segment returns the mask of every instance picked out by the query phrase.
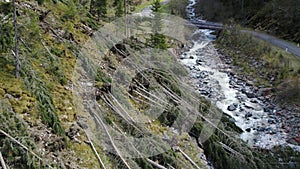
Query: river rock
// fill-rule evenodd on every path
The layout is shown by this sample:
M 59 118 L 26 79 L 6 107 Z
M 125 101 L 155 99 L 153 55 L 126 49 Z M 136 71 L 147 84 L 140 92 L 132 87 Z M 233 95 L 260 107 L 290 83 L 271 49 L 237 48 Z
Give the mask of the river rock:
M 199 92 L 203 95 L 207 96 L 211 94 L 211 91 L 207 89 L 203 90 L 204 89 L 199 89 Z
M 271 94 L 272 92 L 272 88 L 260 88 L 258 91 L 258 95 L 262 96 L 266 96 Z
M 254 115 L 250 112 L 248 112 L 245 114 L 245 118 L 253 117 L 251 116 Z
M 238 106 L 236 103 L 234 103 L 230 105 L 227 107 L 227 110 L 232 111 L 236 110 Z
M 271 112 L 272 112 L 270 108 L 266 107 L 263 107 L 264 112 L 270 113 Z
M 250 102 L 253 103 L 258 103 L 257 99 L 251 99 Z
M 248 98 L 255 98 L 256 97 L 254 93 L 249 91 L 246 91 L 245 95 L 246 94 Z
M 205 62 L 200 58 L 199 57 L 196 61 L 197 64 L 200 65 L 201 65 L 202 62 Z
M 199 77 L 203 79 L 207 77 L 208 76 L 208 72 L 206 71 L 202 71 L 201 73 L 200 71 Z
M 190 71 L 191 70 L 195 69 L 195 66 L 191 65 L 192 66 L 189 66 Z
M 265 128 L 263 127 L 258 126 L 256 129 L 257 131 L 261 132 L 265 131 Z
M 195 69 L 193 70 L 200 71 L 200 68 L 199 67 L 195 67 Z
M 236 86 L 236 83 L 234 79 L 230 79 L 229 84 L 233 86 Z
M 248 109 L 254 109 L 253 105 L 249 103 L 245 102 L 244 104 L 243 102 L 244 107 Z
M 270 127 L 269 127 L 265 129 L 265 133 L 266 132 L 269 134 L 276 134 L 277 131 L 275 131 L 277 130 Z
M 291 144 L 297 145 L 298 144 L 296 140 L 291 138 L 286 141 L 287 142 Z
M 276 124 L 276 120 L 274 119 L 268 119 L 268 123 L 271 124 Z

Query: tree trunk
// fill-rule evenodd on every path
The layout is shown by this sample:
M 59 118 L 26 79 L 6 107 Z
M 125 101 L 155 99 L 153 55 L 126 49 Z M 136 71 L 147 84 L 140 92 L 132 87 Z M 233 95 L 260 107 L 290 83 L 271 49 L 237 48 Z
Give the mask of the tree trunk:
M 128 26 L 127 23 L 128 25 L 127 20 L 127 0 L 124 0 L 124 13 L 125 27 L 125 37 L 128 38 Z
M 0 151 L 0 159 L 1 165 L 3 169 L 7 169 L 5 162 L 1 153 Z
M 13 0 L 14 12 L 14 29 L 15 37 L 14 35 L 15 47 L 14 57 L 15 61 L 15 78 L 18 78 L 19 76 L 19 68 L 20 70 L 19 66 L 20 68 L 19 59 L 19 50 L 18 41 L 17 26 L 17 22 L 16 7 L 15 0 Z

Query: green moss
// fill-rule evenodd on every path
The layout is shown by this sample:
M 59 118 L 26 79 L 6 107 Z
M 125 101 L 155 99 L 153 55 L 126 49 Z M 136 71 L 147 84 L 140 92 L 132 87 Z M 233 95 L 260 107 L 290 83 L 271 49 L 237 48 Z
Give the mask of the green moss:
M 27 147 L 32 151 L 36 147 L 33 140 L 28 133 L 28 126 L 24 120 L 19 117 L 16 113 L 12 111 L 9 102 L 0 101 L 0 128 L 14 138 L 23 144 Z M 40 168 L 45 168 L 41 162 L 35 158 L 26 150 L 7 137 L 0 137 L 0 149 L 3 156 L 7 165 L 8 165 L 12 168 L 22 168 L 26 169 L 33 168 L 31 169 Z
M 0 88 L 0 100 L 4 98 L 5 93 L 4 89 Z
M 179 114 L 180 113 L 178 108 L 174 107 L 170 108 L 169 109 L 164 111 L 158 118 L 159 122 L 164 125 L 168 126 L 172 126 L 173 124 L 176 120 Z
M 83 160 L 81 165 L 80 165 L 81 167 L 92 168 L 100 168 L 98 161 L 95 155 L 94 154 L 93 150 L 91 149 L 90 145 L 83 143 L 76 143 L 72 142 L 74 143 L 70 144 L 70 149 L 74 150 L 77 156 L 81 157 L 82 161 Z M 102 155 L 102 154 L 99 150 L 98 153 Z

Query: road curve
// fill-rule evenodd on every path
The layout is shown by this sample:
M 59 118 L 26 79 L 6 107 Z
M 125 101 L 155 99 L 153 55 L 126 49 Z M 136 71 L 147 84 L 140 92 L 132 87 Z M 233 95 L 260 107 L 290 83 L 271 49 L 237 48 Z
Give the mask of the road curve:
M 249 34 L 256 38 L 261 39 L 272 44 L 289 52 L 299 57 L 300 57 L 300 47 L 298 47 L 298 46 L 286 41 L 273 36 L 269 35 L 268 34 L 254 31 L 246 30 L 241 30 L 241 32 Z

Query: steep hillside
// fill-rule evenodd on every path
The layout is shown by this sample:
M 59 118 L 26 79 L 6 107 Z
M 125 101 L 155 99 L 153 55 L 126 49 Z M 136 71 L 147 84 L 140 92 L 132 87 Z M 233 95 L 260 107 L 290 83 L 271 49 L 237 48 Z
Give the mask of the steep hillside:
M 238 138 L 241 131 L 230 118 L 204 98 L 195 93 L 193 88 L 189 87 L 190 80 L 187 71 L 168 50 L 160 50 L 168 48 L 173 51 L 182 49 L 186 44 L 156 32 L 151 34 L 146 32 L 129 37 L 124 35 L 124 30 L 122 19 L 115 21 L 115 27 L 103 27 L 124 13 L 124 1 L 119 0 L 111 1 L 106 0 L 92 1 L 42 0 L 32 1 L 16 1 L 15 5 L 16 9 L 17 29 L 14 29 L 14 4 L 10 2 L 0 2 L 0 112 L 0 156 L 9 168 L 122 168 L 142 169 L 163 168 L 209 168 L 210 161 L 218 168 L 262 168 L 295 168 L 299 161 L 299 153 L 289 148 L 277 147 L 271 150 L 253 149 Z M 127 13 L 140 9 L 150 1 L 138 0 L 128 1 Z M 179 15 L 183 13 L 183 5 L 177 0 L 173 0 L 165 9 Z M 15 77 L 15 64 L 20 63 L 19 76 Z M 159 23 L 161 15 L 156 14 L 152 25 Z M 114 35 L 121 35 L 122 39 L 109 39 Z M 146 27 L 150 30 L 149 23 L 145 23 Z M 113 28 L 102 32 L 103 28 Z M 157 55 L 153 61 L 153 51 Z M 111 31 L 116 34 L 104 34 Z M 214 124 L 215 119 L 221 122 Z M 161 28 L 153 26 L 153 30 Z M 176 23 L 181 23 L 179 18 Z M 286 162 L 292 165 L 286 166 Z
M 96 68 L 97 75 L 95 81 L 95 86 L 99 89 L 100 95 L 95 96 L 99 103 L 106 111 L 102 115 L 105 120 L 105 125 L 112 125 L 123 133 L 133 133 L 134 135 L 152 133 L 160 140 L 162 135 L 168 131 L 167 137 L 174 137 L 174 140 L 179 147 L 173 151 L 170 146 L 170 150 L 148 157 L 139 156 L 132 159 L 125 159 L 119 154 L 112 151 L 105 151 L 105 139 L 95 133 L 90 124 L 94 124 L 101 128 L 101 124 L 96 124 L 92 112 L 81 112 L 78 108 L 78 102 L 74 102 L 74 92 L 76 73 L 74 75 L 77 59 L 85 59 L 81 54 L 81 47 L 90 41 L 96 30 L 109 21 L 122 14 L 121 2 L 103 1 L 99 4 L 94 1 L 66 1 L 47 0 L 43 1 L 16 1 L 18 53 L 14 47 L 16 43 L 13 21 L 13 13 L 14 7 L 12 2 L 0 2 L 1 29 L 0 78 L 1 83 L 0 92 L 0 122 L 0 148 L 5 164 L 11 168 L 124 168 L 153 168 L 157 166 L 168 165 L 177 168 L 192 168 L 194 164 L 203 168 L 207 162 L 194 155 L 203 152 L 192 138 L 186 133 L 176 134 L 177 130 L 172 133 L 164 123 L 171 124 L 168 119 L 162 116 L 160 121 L 151 122 L 146 126 L 129 122 L 118 115 L 114 107 L 108 107 L 114 102 L 109 95 L 108 89 L 112 80 L 109 75 L 119 63 L 121 56 L 112 49 L 113 53 L 109 56 L 101 55 L 103 65 Z M 136 105 L 136 109 L 143 109 L 147 104 L 138 103 L 142 98 L 135 97 L 130 100 L 131 104 Z M 15 61 L 13 56 L 18 54 L 20 67 L 18 79 L 14 77 L 15 71 Z M 145 1 L 131 1 L 131 11 L 140 8 L 141 3 L 149 3 Z M 176 109 L 175 105 L 167 111 L 166 115 Z M 178 91 L 176 81 L 174 86 Z M 190 155 L 190 161 L 185 158 Z M 171 98 L 170 103 L 175 104 Z M 132 43 L 137 48 L 136 42 Z M 107 134 L 104 138 L 110 138 Z
M 210 1 L 200 0 L 197 7 L 198 11 L 197 13 L 204 16 L 207 20 L 222 22 L 227 22 L 231 19 L 233 19 L 238 23 L 245 26 L 264 31 L 284 39 L 292 41 L 296 43 L 300 43 L 300 2 L 299 0 L 258 0 L 254 1 L 242 0 L 214 0 Z

